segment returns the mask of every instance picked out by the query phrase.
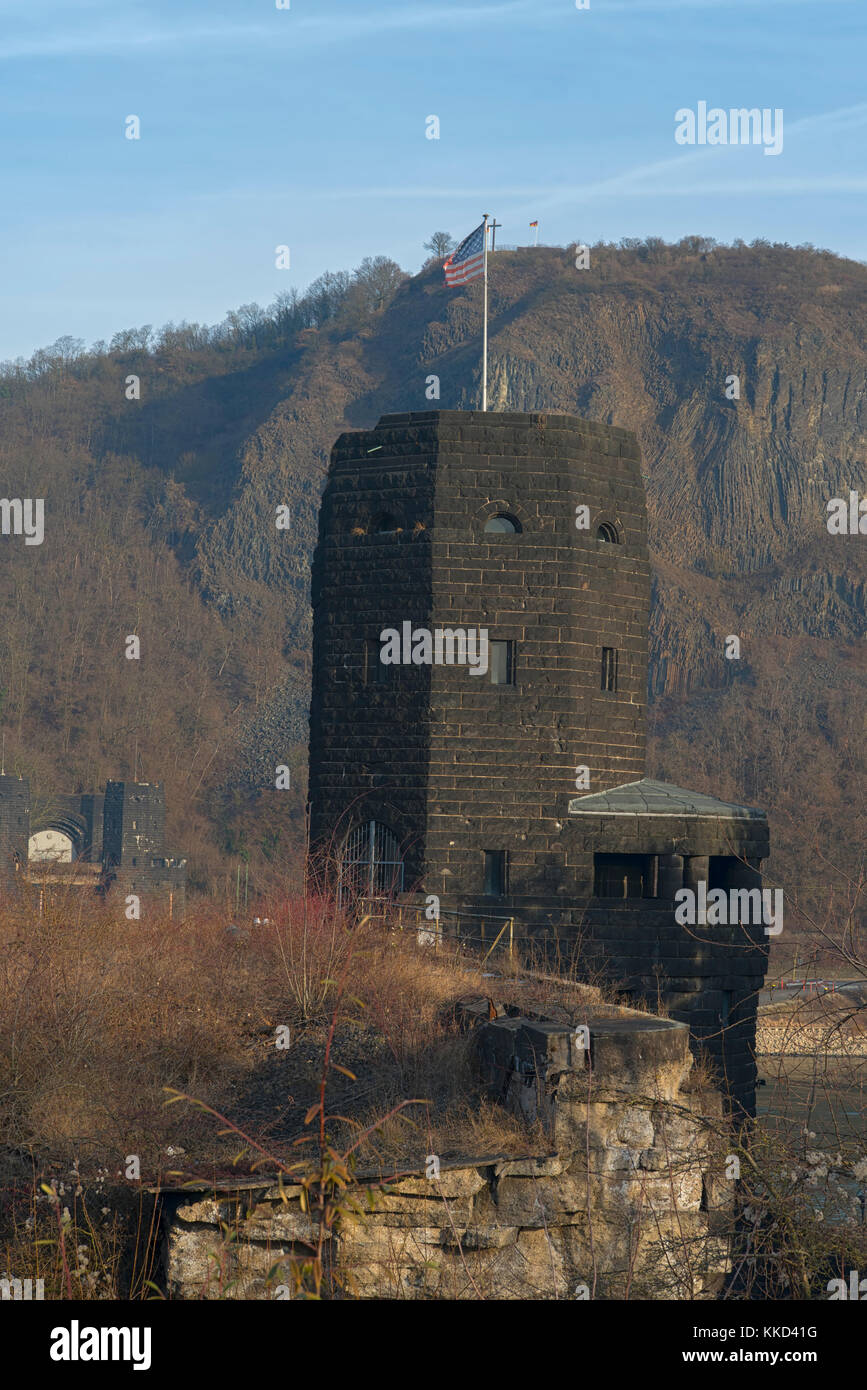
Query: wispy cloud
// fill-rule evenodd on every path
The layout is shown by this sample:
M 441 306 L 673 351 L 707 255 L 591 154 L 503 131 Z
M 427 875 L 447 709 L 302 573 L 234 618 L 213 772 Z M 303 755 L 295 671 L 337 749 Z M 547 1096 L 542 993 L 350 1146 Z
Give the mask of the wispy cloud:
M 759 149 L 744 150 L 727 147 L 702 147 L 688 151 L 683 150 L 665 159 L 639 165 L 593 183 L 563 186 L 551 193 L 539 193 L 537 203 L 539 210 L 614 197 L 681 196 L 697 193 L 780 196 L 789 193 L 837 192 L 842 193 L 863 191 L 867 181 L 860 176 L 839 173 L 815 174 L 802 170 L 788 176 L 777 161 L 762 160 L 761 174 L 744 178 L 743 166 L 734 161 L 759 155 Z M 823 112 L 785 123 L 784 132 L 788 150 L 792 141 L 813 130 L 840 131 L 867 125 L 867 102 Z M 674 129 L 674 115 L 672 111 L 672 134 Z
M 507 185 L 492 187 L 482 184 L 470 188 L 445 185 L 416 185 L 402 184 L 368 187 L 294 190 L 294 195 L 305 200 L 345 202 L 418 199 L 456 203 L 498 199 L 504 202 L 532 202 L 536 214 L 562 207 L 614 198 L 679 197 L 697 194 L 777 196 L 862 193 L 867 191 L 867 174 L 797 172 L 787 175 L 780 163 L 762 160 L 757 173 L 746 175 L 741 159 L 760 155 L 760 149 L 734 150 L 730 147 L 702 147 L 636 166 L 592 182 L 548 185 Z M 850 130 L 867 125 L 867 102 L 807 116 L 785 125 L 786 141 L 820 129 L 826 132 Z M 262 196 L 262 190 L 247 190 L 243 196 Z
M 839 130 L 856 128 L 867 124 L 867 102 L 834 109 L 828 112 L 809 115 L 786 125 L 787 133 L 800 133 L 813 128 L 830 128 Z
M 768 179 L 718 178 L 693 179 L 685 183 L 649 181 L 641 185 L 628 183 L 629 174 L 625 174 L 619 179 L 606 180 L 592 185 L 574 185 L 568 188 L 557 187 L 481 188 L 482 200 L 500 199 L 534 200 L 534 207 L 541 209 L 611 197 L 686 196 L 696 193 L 726 194 L 731 193 L 755 193 L 770 196 L 804 193 L 867 192 L 867 175 L 821 174 Z M 465 199 L 476 204 L 480 198 L 480 188 L 461 188 L 399 185 L 378 187 L 296 191 L 296 195 L 307 201 L 399 200 L 418 199 L 457 202 Z M 206 195 L 219 201 L 226 195 Z
M 591 6 L 596 5 L 600 14 L 675 11 L 703 11 L 716 14 L 724 22 L 733 10 L 753 10 L 758 18 L 763 11 L 773 8 L 789 8 L 808 4 L 815 8 L 818 0 L 591 0 Z M 829 10 L 835 5 L 859 4 L 862 0 L 821 0 L 824 9 Z
M 867 191 L 867 176 L 833 175 L 806 175 L 802 177 L 763 179 L 694 180 L 687 184 L 669 184 L 659 183 L 639 189 L 630 190 L 629 196 L 678 197 L 692 196 L 698 193 L 723 196 L 752 194 L 768 197 L 830 193 L 862 193 Z M 575 190 L 574 202 L 585 201 L 585 195 L 583 190 Z
M 44 23 L 33 29 L 33 0 L 0 0 L 0 12 L 5 18 L 6 35 L 0 42 L 0 61 L 47 57 L 108 56 L 142 50 L 210 45 L 229 49 L 232 45 L 265 43 L 294 51 L 348 44 L 389 32 L 477 30 L 482 32 L 493 23 L 512 22 L 534 28 L 557 24 L 579 23 L 587 16 L 603 24 L 606 18 L 683 11 L 728 19 L 733 11 L 752 11 L 759 20 L 765 11 L 817 4 L 817 0 L 591 0 L 591 11 L 577 12 L 567 0 L 499 0 L 486 4 L 403 4 L 366 11 L 355 6 L 309 16 L 296 11 L 273 11 L 268 21 L 224 22 L 206 19 L 177 22 L 144 12 L 139 17 L 119 15 L 116 3 L 107 5 L 104 0 L 77 0 L 72 23 L 66 29 Z M 822 0 L 823 10 L 864 2 L 860 0 Z M 16 17 L 22 21 L 22 33 L 9 32 Z
M 493 21 L 514 19 L 535 22 L 555 17 L 556 11 L 535 8 L 532 0 L 503 0 L 495 4 L 450 6 L 425 5 L 368 11 L 333 10 L 330 14 L 307 15 L 275 10 L 268 21 L 222 23 L 208 20 L 174 23 L 144 16 L 137 21 L 119 18 L 115 5 L 98 23 L 51 31 L 43 25 L 37 32 L 8 35 L 0 42 L 0 60 L 127 53 L 138 50 L 206 45 L 223 46 L 266 43 L 293 51 L 350 43 L 389 32 L 428 30 L 483 29 Z M 22 11 L 23 17 L 32 18 L 32 9 Z

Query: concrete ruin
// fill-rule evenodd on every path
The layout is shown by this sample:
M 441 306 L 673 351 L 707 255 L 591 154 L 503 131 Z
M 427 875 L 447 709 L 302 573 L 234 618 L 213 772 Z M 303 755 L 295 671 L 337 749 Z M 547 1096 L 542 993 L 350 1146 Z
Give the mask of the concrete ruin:
M 696 1084 L 686 1025 L 622 1007 L 596 1014 L 590 1008 L 581 1026 L 510 1016 L 481 1024 L 466 1038 L 486 1093 L 527 1122 L 527 1134 L 544 1134 L 544 1149 L 524 1155 L 469 1155 L 388 1170 L 361 1170 L 323 1226 L 297 1174 L 158 1190 L 163 1212 L 163 1279 L 170 1298 L 292 1299 L 311 1284 L 301 1276 L 322 1234 L 325 1297 L 413 1299 L 699 1299 L 716 1297 L 728 1268 L 730 1220 L 734 1184 L 725 1180 L 727 1129 L 720 1093 Z
M 0 777 L 0 897 L 14 899 L 24 895 L 42 895 L 53 890 L 89 890 L 102 896 L 127 897 L 132 894 L 176 918 L 184 916 L 186 892 L 186 859 L 168 854 L 165 844 L 165 796 L 163 784 L 108 780 L 104 793 L 55 793 L 37 813 L 32 812 L 30 779 L 4 775 Z

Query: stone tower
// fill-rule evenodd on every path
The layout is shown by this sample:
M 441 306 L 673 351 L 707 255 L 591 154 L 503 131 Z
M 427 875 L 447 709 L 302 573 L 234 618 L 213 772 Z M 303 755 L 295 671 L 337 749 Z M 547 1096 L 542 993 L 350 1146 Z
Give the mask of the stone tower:
M 117 892 L 153 898 L 167 905 L 171 916 L 180 917 L 184 913 L 186 886 L 186 859 L 168 857 L 165 848 L 165 796 L 163 784 L 116 781 L 107 781 L 105 790 L 102 841 L 103 863 Z
M 103 854 L 108 865 L 125 867 L 148 863 L 151 855 L 164 853 L 165 835 L 165 802 L 162 784 L 135 783 L 109 780 L 106 785 L 104 801 Z
M 637 443 L 629 432 L 561 416 L 439 412 L 384 417 L 373 431 L 340 437 L 322 507 L 314 579 L 314 665 L 310 796 L 315 840 L 338 834 L 344 820 L 381 822 L 397 835 L 403 851 L 405 889 L 424 879 L 431 890 L 472 897 L 484 891 L 485 853 L 506 851 L 511 895 L 557 891 L 562 866 L 553 860 L 576 785 L 576 766 L 587 765 L 591 789 L 602 790 L 644 775 L 649 587 L 645 510 Z M 475 676 L 467 664 L 382 666 L 380 633 L 411 628 L 487 631 L 489 670 Z M 603 660 L 613 665 L 604 690 Z
M 664 998 L 716 1057 L 741 1105 L 752 1106 L 755 998 L 764 976 L 767 943 L 761 926 L 729 922 L 701 940 L 674 922 L 675 893 L 687 886 L 756 889 L 768 839 L 764 813 L 646 779 L 645 734 L 650 578 L 640 454 L 632 432 L 570 416 L 443 411 L 384 416 L 373 430 L 342 435 L 333 451 L 313 569 L 314 649 L 309 788 L 311 843 L 330 859 L 341 897 L 395 895 L 419 903 L 436 894 L 446 932 L 454 924 L 514 920 L 519 937 L 531 935 L 607 972 L 633 997 Z

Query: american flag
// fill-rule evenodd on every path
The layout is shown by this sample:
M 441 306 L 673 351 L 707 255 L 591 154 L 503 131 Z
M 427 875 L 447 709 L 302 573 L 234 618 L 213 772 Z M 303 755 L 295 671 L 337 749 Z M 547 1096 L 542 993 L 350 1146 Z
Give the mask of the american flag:
M 465 284 L 483 273 L 484 265 L 486 226 L 484 222 L 467 236 L 459 246 L 444 263 L 443 268 L 447 285 L 454 286 Z

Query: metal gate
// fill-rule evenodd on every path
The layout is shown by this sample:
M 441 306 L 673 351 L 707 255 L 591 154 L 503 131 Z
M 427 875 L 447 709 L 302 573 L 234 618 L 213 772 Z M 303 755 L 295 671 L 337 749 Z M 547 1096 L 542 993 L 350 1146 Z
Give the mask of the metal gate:
M 338 901 L 341 906 L 351 899 L 363 895 L 376 897 L 391 895 L 404 891 L 404 869 L 397 836 L 384 824 L 372 820 L 352 828 L 345 842 L 341 859 L 338 889 Z

